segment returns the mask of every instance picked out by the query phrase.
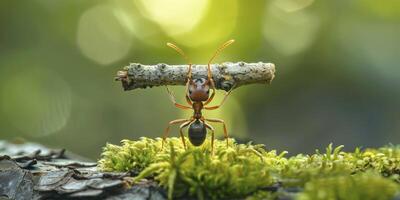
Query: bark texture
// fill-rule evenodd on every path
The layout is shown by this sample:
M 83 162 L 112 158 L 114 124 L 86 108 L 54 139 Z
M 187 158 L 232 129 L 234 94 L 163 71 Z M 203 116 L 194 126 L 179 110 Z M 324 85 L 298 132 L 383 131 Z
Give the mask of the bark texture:
M 116 79 L 122 82 L 123 90 L 133 90 L 139 88 L 143 88 L 166 85 L 185 85 L 187 80 L 188 65 L 170 65 L 166 64 L 146 65 L 135 63 L 131 63 L 130 65 L 125 67 L 122 71 L 118 71 Z M 228 91 L 233 87 L 237 88 L 244 85 L 257 83 L 270 84 L 275 75 L 275 65 L 271 63 L 262 63 L 264 62 L 252 63 L 239 62 L 235 63 L 228 62 L 220 64 L 212 64 L 211 67 L 212 75 L 217 89 Z M 201 78 L 207 78 L 207 65 L 192 65 L 192 79 Z
M 102 172 L 97 167 L 97 163 L 93 162 L 82 161 L 80 157 L 69 153 L 63 150 L 52 150 L 40 145 L 33 143 L 15 144 L 0 140 L 0 199 L 23 200 L 62 199 L 84 199 L 127 200 L 166 200 L 166 192 L 161 188 L 153 180 L 144 180 L 131 186 L 130 176 L 136 176 L 135 172 L 120 173 L 114 172 Z

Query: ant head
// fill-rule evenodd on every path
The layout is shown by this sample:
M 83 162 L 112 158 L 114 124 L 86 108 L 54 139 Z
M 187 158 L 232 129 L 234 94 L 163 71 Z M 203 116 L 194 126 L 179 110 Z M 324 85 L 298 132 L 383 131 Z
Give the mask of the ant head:
M 210 88 L 207 80 L 203 78 L 198 78 L 200 79 L 195 79 L 191 80 L 189 87 L 189 96 L 192 101 L 204 101 L 208 100 L 209 96 L 209 92 Z

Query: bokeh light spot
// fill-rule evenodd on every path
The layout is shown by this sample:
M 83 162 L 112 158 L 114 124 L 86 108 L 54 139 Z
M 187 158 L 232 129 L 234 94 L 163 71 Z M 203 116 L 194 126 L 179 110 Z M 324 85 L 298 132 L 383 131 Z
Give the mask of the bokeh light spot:
M 120 23 L 120 21 L 122 14 L 118 13 L 113 7 L 104 5 L 98 5 L 84 12 L 81 17 L 78 25 L 77 36 L 77 43 L 83 54 L 92 60 L 103 65 L 107 65 L 117 61 L 126 56 L 130 49 L 132 44 L 132 40 L 133 36 L 126 26 Z M 130 26 L 131 30 L 134 26 Z
M 389 19 L 398 20 L 400 16 L 400 1 L 396 0 L 386 0 L 382 1 L 368 0 L 357 0 L 356 2 L 360 9 L 364 10 L 369 15 L 373 14 L 374 15 L 378 16 L 384 19 Z
M 43 136 L 55 133 L 63 128 L 66 124 L 70 116 L 71 106 L 71 94 L 69 86 L 56 74 L 44 69 L 27 69 L 3 81 L 1 97 L 2 101 L 1 109 L 4 115 L 10 120 L 9 123 L 22 132 L 27 135 L 36 136 Z
M 180 35 L 170 35 L 175 41 L 186 46 L 194 47 L 198 47 L 202 45 L 218 45 L 224 41 L 230 39 L 230 36 L 236 27 L 237 23 L 238 11 L 239 8 L 238 1 L 234 0 L 222 0 L 218 1 L 212 1 L 212 5 L 210 5 L 208 10 L 202 21 L 190 32 Z M 223 11 L 220 9 L 223 8 Z
M 315 0 L 277 0 L 273 1 L 273 3 L 275 6 L 285 11 L 286 12 L 292 12 L 300 10 L 305 8 L 311 5 L 314 1 Z
M 144 16 L 155 22 L 169 35 L 177 35 L 191 31 L 198 23 L 202 18 L 206 9 L 208 4 L 208 0 L 193 0 L 189 1 L 171 0 L 141 0 L 138 4 Z
M 265 15 L 264 20 L 264 24 L 263 31 L 264 37 L 268 43 L 272 45 L 276 50 L 282 54 L 290 56 L 301 52 L 307 49 L 311 45 L 314 40 L 316 34 L 319 27 L 320 22 L 315 16 L 303 9 L 296 12 L 287 12 L 281 9 L 277 9 L 277 8 L 273 3 L 269 8 Z

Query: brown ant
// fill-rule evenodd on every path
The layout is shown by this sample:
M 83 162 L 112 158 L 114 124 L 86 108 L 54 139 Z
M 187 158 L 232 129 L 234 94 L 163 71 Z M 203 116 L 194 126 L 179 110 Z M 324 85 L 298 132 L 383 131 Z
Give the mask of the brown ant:
M 171 125 L 181 123 L 180 128 L 180 134 L 184 148 L 186 149 L 185 137 L 183 133 L 183 128 L 189 126 L 188 133 L 189 141 L 195 146 L 199 146 L 204 143 L 207 132 L 206 128 L 211 131 L 211 151 L 213 154 L 214 146 L 214 128 L 206 122 L 211 122 L 222 123 L 225 138 L 227 146 L 229 146 L 227 129 L 224 121 L 220 119 L 206 118 L 202 117 L 202 109 L 209 110 L 215 110 L 222 106 L 234 87 L 234 86 L 226 93 L 221 103 L 215 106 L 207 106 L 213 99 L 215 95 L 215 84 L 212 76 L 211 67 L 211 63 L 214 59 L 221 51 L 234 42 L 234 40 L 229 40 L 220 46 L 208 62 L 207 69 L 207 79 L 201 78 L 192 79 L 192 63 L 181 49 L 172 43 L 167 43 L 167 45 L 176 51 L 188 62 L 189 66 L 185 93 L 186 100 L 189 106 L 184 105 L 177 103 L 173 94 L 167 86 L 166 88 L 171 100 L 177 108 L 184 109 L 193 109 L 194 113 L 190 119 L 177 119 L 170 122 L 164 133 L 163 137 L 162 146 L 164 146 L 165 140 L 169 133 Z M 211 96 L 209 94 L 211 88 Z

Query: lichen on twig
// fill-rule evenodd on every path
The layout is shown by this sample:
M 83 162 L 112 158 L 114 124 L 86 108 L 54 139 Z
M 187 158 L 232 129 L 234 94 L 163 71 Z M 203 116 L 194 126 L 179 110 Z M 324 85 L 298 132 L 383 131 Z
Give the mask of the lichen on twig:
M 185 85 L 187 80 L 188 65 L 170 65 L 166 64 L 146 65 L 135 63 L 131 63 L 130 65 L 125 67 L 122 71 L 118 71 L 117 75 L 115 79 L 122 82 L 123 90 L 133 90 L 133 89 L 167 85 Z M 212 64 L 211 67 L 212 75 L 215 82 L 216 89 L 220 89 L 226 91 L 230 90 L 233 86 L 238 87 L 249 84 L 262 83 L 270 83 L 273 79 L 275 75 L 275 65 L 271 63 L 262 63 L 264 62 L 252 63 L 239 62 L 235 63 L 227 62 L 220 64 Z M 207 65 L 192 65 L 192 78 L 207 78 Z

